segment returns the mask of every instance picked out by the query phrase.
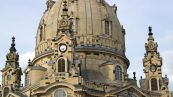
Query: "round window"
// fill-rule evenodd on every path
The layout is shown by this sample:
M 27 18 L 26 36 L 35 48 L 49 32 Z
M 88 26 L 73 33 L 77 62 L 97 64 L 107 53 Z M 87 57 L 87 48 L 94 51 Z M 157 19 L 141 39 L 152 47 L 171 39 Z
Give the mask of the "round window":
M 11 75 L 8 75 L 7 78 L 7 80 L 11 80 Z
M 54 97 L 67 97 L 67 96 L 66 92 L 62 89 L 59 89 L 55 91 Z

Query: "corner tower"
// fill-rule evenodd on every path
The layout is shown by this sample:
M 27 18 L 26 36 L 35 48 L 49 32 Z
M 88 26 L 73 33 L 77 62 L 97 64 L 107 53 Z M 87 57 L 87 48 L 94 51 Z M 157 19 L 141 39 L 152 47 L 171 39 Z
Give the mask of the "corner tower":
M 144 70 L 145 76 L 147 78 L 143 79 L 141 78 L 140 82 L 142 90 L 143 89 L 151 92 L 151 96 L 158 95 L 160 95 L 160 97 L 168 97 L 164 95 L 167 95 L 168 89 L 168 85 L 169 81 L 167 77 L 167 76 L 166 74 L 164 78 L 162 75 L 162 58 L 159 53 L 157 49 L 158 49 L 158 45 L 154 40 L 152 31 L 152 27 L 149 27 L 148 39 L 148 43 L 145 44 L 146 53 L 145 54 L 143 61 Z
M 10 50 L 9 48 L 10 52 L 7 54 L 6 59 L 7 59 L 6 63 L 5 68 L 4 68 L 1 70 L 2 74 L 2 81 L 3 97 L 6 97 L 9 92 L 12 91 L 18 91 L 20 87 L 21 83 L 21 79 L 22 71 L 20 67 L 19 66 L 19 56 L 17 52 L 16 53 L 15 42 L 15 37 L 12 37 L 12 42 Z

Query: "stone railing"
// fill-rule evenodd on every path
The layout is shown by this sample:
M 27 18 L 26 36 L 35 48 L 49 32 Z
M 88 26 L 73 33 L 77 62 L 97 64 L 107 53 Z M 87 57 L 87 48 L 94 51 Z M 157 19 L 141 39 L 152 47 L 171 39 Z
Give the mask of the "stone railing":
M 36 49 L 35 55 L 37 56 L 44 52 L 48 51 L 52 49 L 52 44 L 51 40 L 49 40 L 47 41 L 41 42 L 38 46 L 37 44 L 35 51 Z
M 100 36 L 98 35 L 95 36 L 91 35 L 79 35 L 81 36 L 76 36 L 78 46 L 79 45 L 94 45 L 103 47 L 112 48 L 119 47 L 120 46 L 118 42 L 119 41 L 116 41 L 113 39 L 109 37 Z

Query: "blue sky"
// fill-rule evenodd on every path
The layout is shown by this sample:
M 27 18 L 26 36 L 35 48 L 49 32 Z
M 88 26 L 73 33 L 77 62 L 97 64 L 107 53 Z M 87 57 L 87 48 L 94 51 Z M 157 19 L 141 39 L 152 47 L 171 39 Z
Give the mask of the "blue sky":
M 129 59 L 131 64 L 128 70 L 130 78 L 133 71 L 137 72 L 138 79 L 142 74 L 144 78 L 142 59 L 145 52 L 144 44 L 147 42 L 148 26 L 152 26 L 155 39 L 158 42 L 159 48 L 158 50 L 163 58 L 163 74 L 167 74 L 170 79 L 170 89 L 173 90 L 173 74 L 172 70 L 173 66 L 173 59 L 172 61 L 173 55 L 173 29 L 172 31 L 173 25 L 173 1 L 169 0 L 106 0 L 111 5 L 115 4 L 118 6 L 118 10 L 117 14 L 121 23 L 126 29 L 126 54 Z M 11 41 L 11 37 L 14 36 L 16 37 L 16 47 L 20 55 L 20 64 L 22 68 L 25 68 L 27 64 L 27 60 L 30 58 L 33 58 L 34 54 L 35 44 L 35 37 L 38 25 L 42 15 L 45 9 L 45 0 L 0 0 L 0 39 L 0 63 L 1 61 L 0 70 L 5 66 L 5 57 L 10 47 Z

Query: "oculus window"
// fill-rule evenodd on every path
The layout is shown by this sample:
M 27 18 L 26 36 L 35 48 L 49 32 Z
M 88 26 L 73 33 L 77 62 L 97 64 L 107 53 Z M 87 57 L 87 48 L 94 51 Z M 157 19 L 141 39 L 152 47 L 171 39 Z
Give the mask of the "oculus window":
M 59 89 L 55 91 L 54 97 L 67 97 L 67 96 L 66 92 L 62 89 Z

